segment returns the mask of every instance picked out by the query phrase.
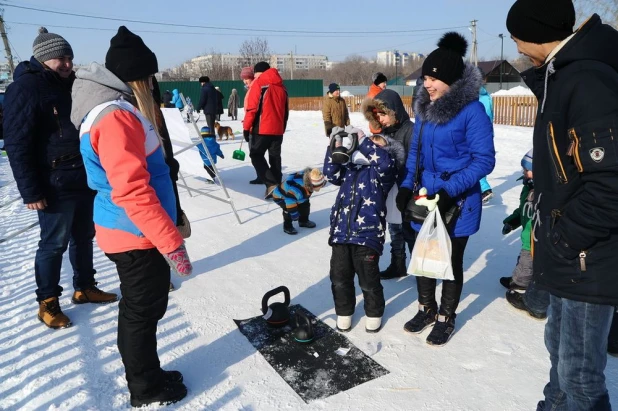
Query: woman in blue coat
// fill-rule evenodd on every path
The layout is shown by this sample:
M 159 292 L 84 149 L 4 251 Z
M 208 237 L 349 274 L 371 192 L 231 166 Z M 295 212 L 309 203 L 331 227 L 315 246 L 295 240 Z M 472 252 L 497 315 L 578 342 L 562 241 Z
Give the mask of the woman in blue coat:
M 431 211 L 437 206 L 442 216 L 455 205 L 459 206 L 457 216 L 447 225 L 452 243 L 451 259 L 455 281 L 443 281 L 440 309 L 435 296 L 436 280 L 417 276 L 417 286 L 420 307 L 417 315 L 404 326 L 407 332 L 419 333 L 429 326 L 435 324 L 427 339 L 428 344 L 444 346 L 454 331 L 456 312 L 463 286 L 463 255 L 469 236 L 477 232 L 480 225 L 482 206 L 479 180 L 493 170 L 495 163 L 495 155 L 492 126 L 483 106 L 478 100 L 478 91 L 481 85 L 481 75 L 477 68 L 462 61 L 467 49 L 467 41 L 457 33 L 451 32 L 444 35 L 438 43 L 438 48 L 427 57 L 422 68 L 424 85 L 415 97 L 414 106 L 416 121 L 406 165 L 407 173 L 397 197 L 397 207 L 403 211 L 411 200 L 420 206 L 425 206 Z M 414 192 L 422 187 L 427 188 L 428 196 L 421 200 L 413 200 Z M 421 223 L 411 223 L 414 230 L 419 232 Z M 420 177 L 416 179 L 417 160 Z
M 175 89 L 174 88 L 172 92 L 173 96 L 171 102 L 175 107 L 181 110 L 185 107 L 184 106 L 182 100 L 180 96 L 179 90 Z

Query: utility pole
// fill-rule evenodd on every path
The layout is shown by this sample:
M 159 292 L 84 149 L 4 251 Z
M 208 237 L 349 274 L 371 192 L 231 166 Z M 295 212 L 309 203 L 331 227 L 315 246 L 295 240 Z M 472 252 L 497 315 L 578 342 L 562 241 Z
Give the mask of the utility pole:
M 293 80 L 294 62 L 293 52 L 291 50 L 290 54 L 290 58 L 291 64 L 290 68 L 291 80 Z
M 501 41 L 501 51 L 500 70 L 500 90 L 502 90 L 503 84 L 503 60 L 504 62 L 503 55 L 503 48 L 504 36 L 502 33 L 498 35 L 500 37 Z
M 10 74 L 11 78 L 12 77 L 15 69 L 12 55 L 11 50 L 6 32 L 3 18 L 3 14 L 4 10 L 0 8 L 0 35 L 2 38 L 4 45 L 8 62 Z
M 477 30 L 476 32 L 477 26 L 477 20 L 473 20 L 472 22 L 471 20 L 471 28 L 473 40 L 473 44 L 471 53 L 470 58 L 470 62 L 476 66 L 478 67 L 477 46 Z
M 394 51 L 395 69 L 395 89 L 398 83 L 398 73 L 397 75 L 398 70 L 398 66 L 399 54 L 398 50 L 396 50 Z

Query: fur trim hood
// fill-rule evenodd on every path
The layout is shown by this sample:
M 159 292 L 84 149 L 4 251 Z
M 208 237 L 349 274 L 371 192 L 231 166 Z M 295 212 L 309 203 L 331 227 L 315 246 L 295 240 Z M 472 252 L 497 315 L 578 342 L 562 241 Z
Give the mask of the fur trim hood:
M 393 133 L 405 122 L 410 119 L 403 105 L 403 103 L 398 93 L 393 90 L 386 89 L 377 94 L 374 98 L 369 98 L 364 100 L 361 106 L 361 111 L 366 119 L 369 123 L 371 128 L 375 130 L 381 130 L 385 133 Z M 397 124 L 393 126 L 383 129 L 383 127 L 378 121 L 375 115 L 375 112 L 383 112 L 397 119 Z
M 471 64 L 466 63 L 463 76 L 462 78 L 451 85 L 450 90 L 435 102 L 431 102 L 428 91 L 423 87 L 419 90 L 414 100 L 414 111 L 416 115 L 421 121 L 425 121 L 436 124 L 443 124 L 447 123 L 451 120 L 468 104 L 479 99 L 479 90 L 482 84 L 482 78 L 479 70 Z

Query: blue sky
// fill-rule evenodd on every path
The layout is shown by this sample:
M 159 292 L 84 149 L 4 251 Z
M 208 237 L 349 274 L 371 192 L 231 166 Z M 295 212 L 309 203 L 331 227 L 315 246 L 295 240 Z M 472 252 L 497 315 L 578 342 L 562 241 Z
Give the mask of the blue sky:
M 384 2 L 358 0 L 314 1 L 280 0 L 192 1 L 152 0 L 0 0 L 13 50 L 22 60 L 30 57 L 39 25 L 45 25 L 50 32 L 60 34 L 67 39 L 74 49 L 76 63 L 85 64 L 95 61 L 103 62 L 111 38 L 118 26 L 123 24 L 141 36 L 149 47 L 157 54 L 160 69 L 169 68 L 195 56 L 211 52 L 237 53 L 243 40 L 259 37 L 266 38 L 272 51 L 276 53 L 325 54 L 333 61 L 343 60 L 347 55 L 358 54 L 375 58 L 376 51 L 397 49 L 401 51 L 428 53 L 434 49 L 436 41 L 445 30 L 412 32 L 418 30 L 455 28 L 471 40 L 470 31 L 466 28 L 474 18 L 478 21 L 478 57 L 488 59 L 500 56 L 501 42 L 497 34 L 504 33 L 504 58 L 517 58 L 516 48 L 508 34 L 505 24 L 506 15 L 514 0 L 391 0 Z M 16 6 L 119 19 L 164 22 L 172 26 L 95 19 L 22 9 L 10 6 Z M 281 33 L 261 32 L 256 29 L 311 31 L 321 34 Z M 181 27 L 177 24 L 217 27 L 250 29 L 245 31 Z M 327 34 L 346 31 L 362 34 Z

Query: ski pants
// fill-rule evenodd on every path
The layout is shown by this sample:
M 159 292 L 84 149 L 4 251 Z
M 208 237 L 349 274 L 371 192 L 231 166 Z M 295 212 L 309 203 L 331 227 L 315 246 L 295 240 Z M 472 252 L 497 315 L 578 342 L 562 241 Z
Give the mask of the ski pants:
M 333 244 L 330 265 L 330 275 L 331 285 L 335 306 L 336 315 L 350 316 L 354 313 L 356 302 L 356 296 L 354 282 L 355 273 L 358 274 L 358 281 L 363 293 L 365 313 L 367 317 L 382 317 L 385 309 L 385 301 L 379 273 L 379 256 L 378 252 L 368 247 L 352 244 Z
M 118 331 L 117 344 L 125 369 L 126 378 L 131 395 L 139 397 L 160 389 L 164 382 L 164 375 L 159 363 L 156 334 L 158 321 L 163 317 L 167 309 L 170 278 L 170 268 L 161 254 L 156 248 L 145 250 L 134 250 L 120 253 L 106 254 L 110 260 L 116 264 L 119 277 L 122 297 L 119 303 Z

